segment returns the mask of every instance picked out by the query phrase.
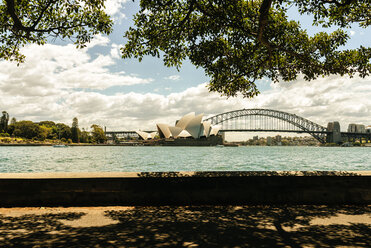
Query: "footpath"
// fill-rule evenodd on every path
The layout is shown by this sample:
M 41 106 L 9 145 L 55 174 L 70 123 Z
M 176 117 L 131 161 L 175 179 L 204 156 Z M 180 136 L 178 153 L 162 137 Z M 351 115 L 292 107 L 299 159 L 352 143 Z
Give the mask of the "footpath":
M 185 206 L 129 207 L 116 206 L 104 207 L 71 207 L 67 208 L 57 207 L 50 208 L 46 207 L 0 208 L 0 247 L 371 247 L 371 205 L 345 206 L 284 205 L 276 206 L 261 205 L 261 206 Z

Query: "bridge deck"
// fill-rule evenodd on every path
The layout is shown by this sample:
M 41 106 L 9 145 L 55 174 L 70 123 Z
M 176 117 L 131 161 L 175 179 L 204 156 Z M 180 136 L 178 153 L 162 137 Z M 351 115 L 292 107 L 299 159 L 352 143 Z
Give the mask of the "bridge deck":
M 266 129 L 226 129 L 218 131 L 221 132 L 280 132 L 297 133 L 308 133 L 308 131 L 300 130 L 284 130 Z M 331 132 L 323 131 L 310 131 L 310 133 L 325 134 L 329 133 Z
M 296 133 L 309 133 L 324 134 L 328 134 L 332 132 L 326 131 L 314 131 L 294 130 L 285 130 L 265 129 L 223 129 L 218 132 L 277 132 Z M 360 136 L 366 137 L 370 136 L 371 138 L 371 133 L 359 133 L 341 132 L 342 137 L 343 136 L 353 136 L 351 135 L 357 136 L 362 135 Z M 106 133 L 107 135 L 118 134 L 136 134 L 136 131 L 107 131 Z M 153 131 L 143 131 L 148 133 L 152 132 L 156 132 L 152 130 Z

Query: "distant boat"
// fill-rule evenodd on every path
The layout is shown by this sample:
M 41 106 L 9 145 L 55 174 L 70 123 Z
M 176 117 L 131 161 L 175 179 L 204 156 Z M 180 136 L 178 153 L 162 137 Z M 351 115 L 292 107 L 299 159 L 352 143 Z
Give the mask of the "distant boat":
M 215 146 L 217 147 L 224 147 L 224 145 L 219 145 L 221 144 L 217 145 Z
M 62 144 L 56 144 L 58 145 L 53 145 L 53 147 L 58 148 L 66 148 L 70 146 Z

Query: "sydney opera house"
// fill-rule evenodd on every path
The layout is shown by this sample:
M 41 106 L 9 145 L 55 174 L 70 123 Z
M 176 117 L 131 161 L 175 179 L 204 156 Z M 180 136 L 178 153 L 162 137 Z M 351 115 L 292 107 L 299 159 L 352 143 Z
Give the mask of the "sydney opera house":
M 196 115 L 192 112 L 187 114 L 177 121 L 176 120 L 175 126 L 171 126 L 167 124 L 156 124 L 159 137 L 163 139 L 186 140 L 211 140 L 215 141 L 216 138 L 220 129 L 220 126 L 212 126 L 210 121 L 202 121 L 203 114 Z M 145 140 L 154 139 L 157 134 L 157 132 L 148 133 L 140 131 L 136 131 L 141 138 Z

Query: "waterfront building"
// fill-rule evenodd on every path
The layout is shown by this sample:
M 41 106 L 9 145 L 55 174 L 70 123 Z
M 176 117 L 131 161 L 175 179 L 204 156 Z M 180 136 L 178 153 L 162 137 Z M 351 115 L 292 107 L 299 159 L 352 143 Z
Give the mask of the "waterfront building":
M 183 116 L 180 120 L 176 121 L 175 126 L 170 126 L 166 124 L 156 124 L 160 138 L 175 138 L 173 139 L 182 138 L 186 138 L 191 137 L 195 139 L 198 139 L 202 137 L 207 137 L 214 136 L 218 135 L 218 133 L 221 127 L 219 126 L 212 126 L 210 121 L 202 121 L 203 114 L 196 115 L 192 112 Z
M 357 126 L 356 124 L 356 132 L 359 133 L 365 133 L 366 132 L 365 127 L 365 125 L 358 124 Z
M 212 126 L 210 121 L 202 121 L 203 114 L 196 115 L 192 112 L 185 115 L 180 119 L 175 122 L 175 126 L 171 126 L 167 124 L 160 123 L 156 124 L 158 132 L 159 137 L 167 139 L 174 138 L 172 139 L 185 138 L 189 138 L 198 139 L 202 137 L 208 138 L 211 136 L 217 136 L 219 131 L 222 128 L 219 126 Z M 136 131 L 139 136 L 144 140 L 153 139 L 157 133 L 157 132 L 151 133 L 144 132 L 140 131 Z
M 348 125 L 348 130 L 346 131 L 353 133 L 355 132 L 356 128 L 356 124 L 353 123 Z
M 366 128 L 365 125 L 360 124 L 356 124 L 352 123 L 353 124 L 349 124 L 348 127 L 348 132 L 355 133 L 364 133 L 366 132 Z

